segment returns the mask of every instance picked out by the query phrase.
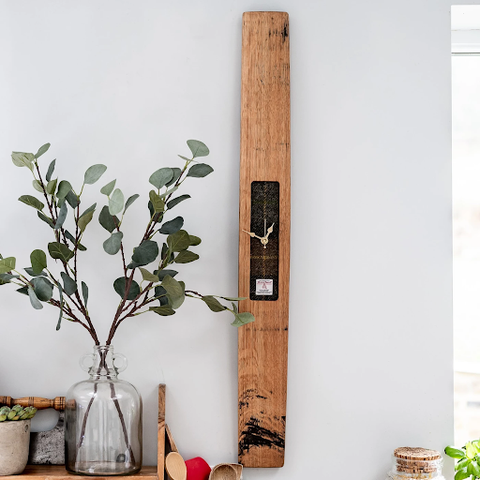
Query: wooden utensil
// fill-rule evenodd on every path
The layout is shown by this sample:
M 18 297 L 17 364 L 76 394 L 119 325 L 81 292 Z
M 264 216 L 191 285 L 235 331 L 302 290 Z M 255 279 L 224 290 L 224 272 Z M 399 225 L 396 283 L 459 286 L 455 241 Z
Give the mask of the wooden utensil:
M 237 473 L 235 469 L 232 465 L 228 464 L 220 464 L 215 466 L 211 472 L 208 480 L 236 480 L 240 477 L 237 477 Z
M 185 462 L 182 456 L 177 452 L 170 452 L 166 458 L 165 464 L 168 475 L 174 480 L 186 480 L 187 476 L 187 471 Z

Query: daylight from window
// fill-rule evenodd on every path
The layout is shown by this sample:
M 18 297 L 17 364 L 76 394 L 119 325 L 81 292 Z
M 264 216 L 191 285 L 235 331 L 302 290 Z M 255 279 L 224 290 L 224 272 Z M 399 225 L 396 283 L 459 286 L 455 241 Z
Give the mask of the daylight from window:
M 452 143 L 453 194 L 454 314 L 455 410 L 455 444 L 461 445 L 470 440 L 478 438 L 480 430 L 480 348 L 477 343 L 480 338 L 480 6 L 459 7 L 452 7 Z

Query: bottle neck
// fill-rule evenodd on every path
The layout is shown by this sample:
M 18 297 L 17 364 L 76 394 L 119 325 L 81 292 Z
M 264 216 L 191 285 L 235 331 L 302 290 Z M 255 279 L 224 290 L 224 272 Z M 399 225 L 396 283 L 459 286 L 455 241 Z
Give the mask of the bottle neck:
M 114 364 L 114 348 L 110 345 L 104 345 L 100 346 L 94 346 L 92 355 L 93 363 L 89 370 L 90 376 L 94 379 L 108 378 L 109 379 L 116 378 L 118 371 Z

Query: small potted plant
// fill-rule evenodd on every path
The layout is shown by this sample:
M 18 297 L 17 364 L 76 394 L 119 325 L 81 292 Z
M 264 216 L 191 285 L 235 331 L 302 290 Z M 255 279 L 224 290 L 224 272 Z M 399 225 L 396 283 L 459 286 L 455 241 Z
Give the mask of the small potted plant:
M 457 460 L 455 467 L 455 475 L 454 480 L 475 479 L 480 479 L 480 440 L 468 441 L 464 446 L 459 449 L 452 446 L 447 446 L 444 451 L 446 455 Z
M 29 451 L 30 429 L 30 423 L 37 410 L 33 407 L 27 407 L 23 408 L 19 404 L 10 408 L 6 406 L 0 408 L 0 475 L 8 475 L 19 474 L 24 470 L 27 463 Z

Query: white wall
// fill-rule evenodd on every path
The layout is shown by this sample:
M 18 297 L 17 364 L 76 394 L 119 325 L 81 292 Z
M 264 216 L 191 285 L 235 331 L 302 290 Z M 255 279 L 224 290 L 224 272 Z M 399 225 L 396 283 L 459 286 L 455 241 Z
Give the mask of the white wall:
M 92 163 L 108 164 L 107 179 L 116 178 L 127 194 L 148 192 L 148 175 L 161 166 L 175 166 L 177 153 L 188 153 L 184 140 L 195 137 L 209 144 L 214 175 L 187 186 L 194 199 L 183 204 L 188 230 L 202 237 L 201 261 L 184 268 L 187 286 L 208 293 L 236 294 L 237 262 L 241 13 L 248 10 L 276 9 L 290 12 L 292 113 L 292 205 L 291 308 L 286 463 L 282 470 L 248 470 L 245 479 L 353 478 L 383 480 L 394 447 L 423 446 L 440 450 L 453 441 L 450 120 L 450 2 L 443 0 L 409 0 L 401 2 L 338 0 L 309 1 L 143 0 L 66 1 L 0 0 L 0 254 L 17 256 L 20 266 L 28 265 L 30 251 L 49 242 L 48 226 L 40 230 L 34 211 L 16 201 L 21 194 L 31 193 L 29 171 L 15 168 L 9 159 L 11 150 L 34 151 L 48 140 L 60 174 L 80 184 L 84 171 Z M 145 402 L 145 464 L 155 463 L 156 384 L 167 382 L 167 419 L 185 458 L 201 455 L 211 463 L 236 460 L 236 333 L 227 316 L 215 315 L 191 301 L 170 319 L 147 314 L 121 326 L 115 341 L 116 350 L 128 355 L 130 366 L 122 376 L 139 387 Z M 84 375 L 76 361 L 92 347 L 87 333 L 70 324 L 55 332 L 57 313 L 52 307 L 35 312 L 26 300 L 6 285 L 0 289 L 1 314 L 0 395 L 59 396 Z M 103 229 L 91 226 L 87 243 L 91 250 L 82 271 L 91 289 L 91 309 L 104 337 L 118 298 L 109 285 L 118 274 L 115 260 L 102 254 Z M 129 221 L 139 227 L 145 207 L 138 200 Z

